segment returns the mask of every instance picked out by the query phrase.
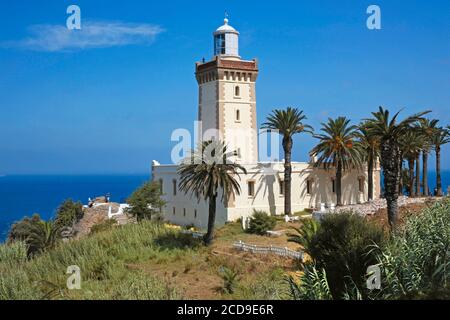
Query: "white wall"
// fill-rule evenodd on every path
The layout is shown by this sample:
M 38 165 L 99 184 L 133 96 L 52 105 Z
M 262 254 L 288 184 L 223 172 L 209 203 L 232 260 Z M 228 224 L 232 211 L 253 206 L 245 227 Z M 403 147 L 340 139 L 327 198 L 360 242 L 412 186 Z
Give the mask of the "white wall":
M 252 215 L 253 209 L 265 211 L 273 215 L 279 215 L 284 213 L 284 196 L 280 194 L 280 179 L 283 180 L 284 170 L 282 163 L 276 163 L 272 167 L 277 173 L 264 175 L 261 171 L 263 164 L 244 165 L 247 171 L 246 175 L 240 175 L 241 194 L 234 197 L 229 203 L 229 207 L 225 208 L 222 203 L 218 203 L 217 209 L 216 224 L 221 225 L 228 221 L 234 221 L 244 216 Z M 336 202 L 336 196 L 332 191 L 332 179 L 335 175 L 335 171 L 316 168 L 307 163 L 293 163 L 291 200 L 293 212 L 300 211 L 309 208 L 319 208 L 321 203 L 331 204 Z M 168 203 L 164 211 L 167 220 L 180 225 L 188 225 L 192 224 L 198 227 L 206 228 L 208 217 L 208 205 L 202 200 L 199 204 L 196 199 L 178 191 L 176 196 L 173 196 L 172 183 L 173 178 L 179 180 L 176 173 L 176 166 L 155 166 L 153 170 L 154 181 L 163 178 L 163 191 L 165 195 L 165 199 Z M 365 170 L 353 170 L 344 173 L 342 183 L 342 196 L 343 204 L 354 204 L 367 201 L 367 174 Z M 374 198 L 380 197 L 379 177 L 380 171 L 374 171 Z M 248 181 L 255 181 L 255 197 L 248 197 Z M 359 192 L 358 177 L 364 177 L 364 192 Z M 312 179 L 311 194 L 307 194 L 306 179 Z M 176 215 L 172 213 L 172 207 L 176 207 Z M 197 218 L 194 218 L 194 209 L 197 209 Z M 186 218 L 182 213 L 186 208 Z

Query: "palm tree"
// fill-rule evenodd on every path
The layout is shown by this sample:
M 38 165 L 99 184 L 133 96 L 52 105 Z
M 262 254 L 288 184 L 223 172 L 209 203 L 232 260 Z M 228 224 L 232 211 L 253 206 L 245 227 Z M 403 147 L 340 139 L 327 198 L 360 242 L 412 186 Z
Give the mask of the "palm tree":
M 396 225 L 398 212 L 398 203 L 400 171 L 400 164 L 402 160 L 400 153 L 399 138 L 407 132 L 411 126 L 419 121 L 427 112 L 419 113 L 406 118 L 402 121 L 398 121 L 399 112 L 395 114 L 391 119 L 390 112 L 379 106 L 379 111 L 372 113 L 373 119 L 367 119 L 368 123 L 368 129 L 371 134 L 379 137 L 380 141 L 381 166 L 383 170 L 384 180 L 385 197 L 387 202 L 388 219 L 391 230 L 394 230 Z
M 267 117 L 267 121 L 262 125 L 262 129 L 277 130 L 282 137 L 282 143 L 284 151 L 284 203 L 284 210 L 285 215 L 291 215 L 291 174 L 292 170 L 291 161 L 291 156 L 293 144 L 293 135 L 305 132 L 308 133 L 313 133 L 313 128 L 302 121 L 307 119 L 303 112 L 295 108 L 289 107 L 285 110 L 273 110 L 271 114 Z
M 379 153 L 380 142 L 377 136 L 374 136 L 370 134 L 366 126 L 366 123 L 361 123 L 359 127 L 358 126 L 359 131 L 358 135 L 362 148 L 364 156 L 367 162 L 368 186 L 368 200 L 371 201 L 373 200 L 373 188 L 374 190 L 373 181 L 373 176 L 374 166 L 376 161 L 379 157 Z
M 208 141 L 202 143 L 197 151 L 194 152 L 180 164 L 178 171 L 180 178 L 180 190 L 195 196 L 198 200 L 203 199 L 209 203 L 209 211 L 207 232 L 204 237 L 205 246 L 211 244 L 214 234 L 214 229 L 216 214 L 216 202 L 219 195 L 219 188 L 222 192 L 221 200 L 225 205 L 229 198 L 235 194 L 240 194 L 241 190 L 240 186 L 235 177 L 239 177 L 240 170 L 246 175 L 246 169 L 239 165 L 230 161 L 230 157 L 235 153 L 228 152 L 225 143 L 218 141 Z
M 417 188 L 414 192 L 414 184 L 415 170 L 414 165 L 418 163 L 419 163 L 418 159 L 423 146 L 424 137 L 421 132 L 417 130 L 413 127 L 410 127 L 405 133 L 405 134 L 400 137 L 399 142 L 401 154 L 405 158 L 408 163 L 409 174 L 408 175 L 408 181 L 409 195 L 412 197 L 418 195 Z M 417 176 L 421 176 L 417 171 L 416 176 L 416 184 L 417 182 Z M 418 166 L 416 165 L 416 171 Z M 420 165 L 419 168 L 420 171 Z
M 358 135 L 357 131 L 358 127 L 350 124 L 350 120 L 344 117 L 339 117 L 336 119 L 329 118 L 327 123 L 322 123 L 321 131 L 324 133 L 313 136 L 320 140 L 319 144 L 313 148 L 310 155 L 317 157 L 316 166 L 322 165 L 328 170 L 332 165 L 336 170 L 336 187 L 337 205 L 342 206 L 342 172 L 348 170 L 353 166 L 360 165 L 362 161 L 363 152 L 360 144 L 356 139 Z
M 32 225 L 29 230 L 29 233 L 25 241 L 28 247 L 28 252 L 32 255 L 41 252 L 45 251 L 54 247 L 56 243 L 60 236 L 60 229 L 54 222 L 50 221 L 40 221 Z
M 425 196 L 429 196 L 428 179 L 428 156 L 431 150 L 433 143 L 433 137 L 435 136 L 437 127 L 439 120 L 435 119 L 432 120 L 428 119 L 423 119 L 420 123 L 421 132 L 424 139 L 424 143 L 422 151 L 422 177 L 423 193 Z
M 447 129 L 441 128 L 437 128 L 432 140 L 432 144 L 433 144 L 436 156 L 436 187 L 437 191 L 436 195 L 440 197 L 443 195 L 442 189 L 441 174 L 441 146 L 450 143 L 450 127 L 447 127 Z

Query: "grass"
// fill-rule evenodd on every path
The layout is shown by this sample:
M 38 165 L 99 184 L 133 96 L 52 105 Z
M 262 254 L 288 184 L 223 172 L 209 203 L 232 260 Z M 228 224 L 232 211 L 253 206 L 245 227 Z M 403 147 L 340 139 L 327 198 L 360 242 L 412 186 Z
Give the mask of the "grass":
M 0 245 L 0 299 L 12 300 L 35 299 L 80 299 L 84 300 L 111 299 L 226 299 L 238 298 L 247 299 L 280 298 L 284 289 L 283 270 L 291 268 L 288 261 L 274 257 L 260 258 L 231 250 L 231 243 L 239 239 L 256 243 L 272 241 L 268 238 L 244 233 L 238 223 L 229 224 L 217 231 L 216 241 L 212 247 L 206 248 L 201 245 L 200 241 L 181 233 L 179 229 L 170 228 L 164 225 L 145 221 L 139 224 L 133 224 L 111 228 L 101 228 L 85 238 L 58 244 L 56 248 L 48 251 L 30 260 L 25 259 L 23 244 Z M 79 266 L 81 273 L 81 290 L 68 290 L 66 284 L 69 275 L 65 273 L 68 267 L 74 265 Z M 236 279 L 232 292 L 223 290 L 223 281 L 219 272 L 221 268 L 228 268 L 235 271 L 240 275 Z

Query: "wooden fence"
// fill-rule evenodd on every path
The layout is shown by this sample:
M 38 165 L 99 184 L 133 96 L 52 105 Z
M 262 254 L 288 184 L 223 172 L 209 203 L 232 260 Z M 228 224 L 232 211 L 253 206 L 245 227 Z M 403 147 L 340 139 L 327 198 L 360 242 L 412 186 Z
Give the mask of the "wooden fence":
M 296 259 L 303 261 L 303 251 L 297 251 L 291 250 L 285 247 L 284 248 L 280 247 L 270 246 L 262 246 L 250 244 L 247 244 L 241 241 L 233 243 L 233 247 L 238 250 L 259 254 L 274 254 L 285 257 Z

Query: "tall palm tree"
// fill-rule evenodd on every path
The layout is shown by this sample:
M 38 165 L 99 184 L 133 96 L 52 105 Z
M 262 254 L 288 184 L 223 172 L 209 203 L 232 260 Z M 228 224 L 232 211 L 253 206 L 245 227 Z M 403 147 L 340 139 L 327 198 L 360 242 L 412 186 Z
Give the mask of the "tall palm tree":
M 372 113 L 373 119 L 367 119 L 368 123 L 368 129 L 370 133 L 379 137 L 380 143 L 381 165 L 383 170 L 385 195 L 387 202 L 388 219 L 391 230 L 395 229 L 397 221 L 398 209 L 398 203 L 400 171 L 400 164 L 401 160 L 400 153 L 399 138 L 407 132 L 411 126 L 419 121 L 427 112 L 419 113 L 406 118 L 402 121 L 398 121 L 399 112 L 392 117 L 390 116 L 390 112 L 379 106 L 379 111 Z
M 436 182 L 437 196 L 441 196 L 443 195 L 441 178 L 441 146 L 450 143 L 450 127 L 447 127 L 447 129 L 443 128 L 438 128 L 436 129 L 436 133 L 433 138 L 432 141 L 434 148 L 436 156 Z
M 428 156 L 430 152 L 433 145 L 433 139 L 436 133 L 437 125 L 440 120 L 434 119 L 433 120 L 427 119 L 423 119 L 420 123 L 420 127 L 421 131 L 424 141 L 422 152 L 422 177 L 423 193 L 425 196 L 429 196 L 428 179 Z
M 420 176 L 418 171 L 415 176 L 415 164 L 419 163 L 418 159 L 423 146 L 424 137 L 421 132 L 417 130 L 413 127 L 410 127 L 399 139 L 400 150 L 402 155 L 408 163 L 408 182 L 409 196 L 413 197 L 418 195 L 417 188 L 414 191 L 414 178 L 416 175 L 416 183 L 417 181 L 417 176 Z M 417 164 L 416 169 L 417 171 Z
M 314 147 L 311 152 L 312 156 L 317 157 L 316 166 L 322 165 L 327 169 L 333 166 L 336 170 L 336 189 L 337 205 L 342 206 L 342 172 L 348 170 L 353 166 L 360 165 L 362 162 L 363 151 L 361 146 L 357 140 L 358 133 L 357 132 L 358 127 L 350 124 L 350 120 L 344 117 L 339 117 L 336 119 L 329 118 L 327 123 L 322 123 L 322 134 L 314 135 L 314 137 L 320 140 L 319 144 Z
M 303 122 L 306 118 L 302 111 L 295 108 L 289 107 L 285 110 L 273 110 L 271 114 L 267 117 L 266 122 L 262 125 L 262 129 L 277 130 L 282 137 L 282 142 L 284 153 L 284 210 L 285 215 L 291 215 L 291 175 L 292 171 L 291 158 L 293 143 L 293 135 L 301 133 L 313 133 L 313 128 Z
M 367 123 L 362 122 L 358 128 L 359 130 L 358 136 L 363 151 L 364 157 L 367 162 L 368 186 L 368 200 L 371 201 L 373 200 L 373 190 L 374 188 L 373 183 L 373 176 L 374 166 L 376 161 L 379 157 L 380 149 L 380 142 L 378 137 L 370 134 L 367 128 Z
M 220 190 L 222 193 L 221 200 L 225 205 L 229 198 L 235 194 L 240 194 L 241 189 L 236 177 L 239 178 L 239 172 L 246 174 L 246 169 L 238 164 L 232 162 L 230 159 L 234 154 L 234 152 L 228 152 L 225 143 L 218 141 L 207 141 L 200 145 L 197 151 L 195 151 L 180 164 L 178 171 L 180 178 L 180 190 L 195 196 L 198 200 L 202 199 L 208 202 L 209 207 L 209 211 L 207 232 L 204 237 L 205 246 L 211 244 L 214 236 L 214 229 L 216 214 L 216 203 Z

